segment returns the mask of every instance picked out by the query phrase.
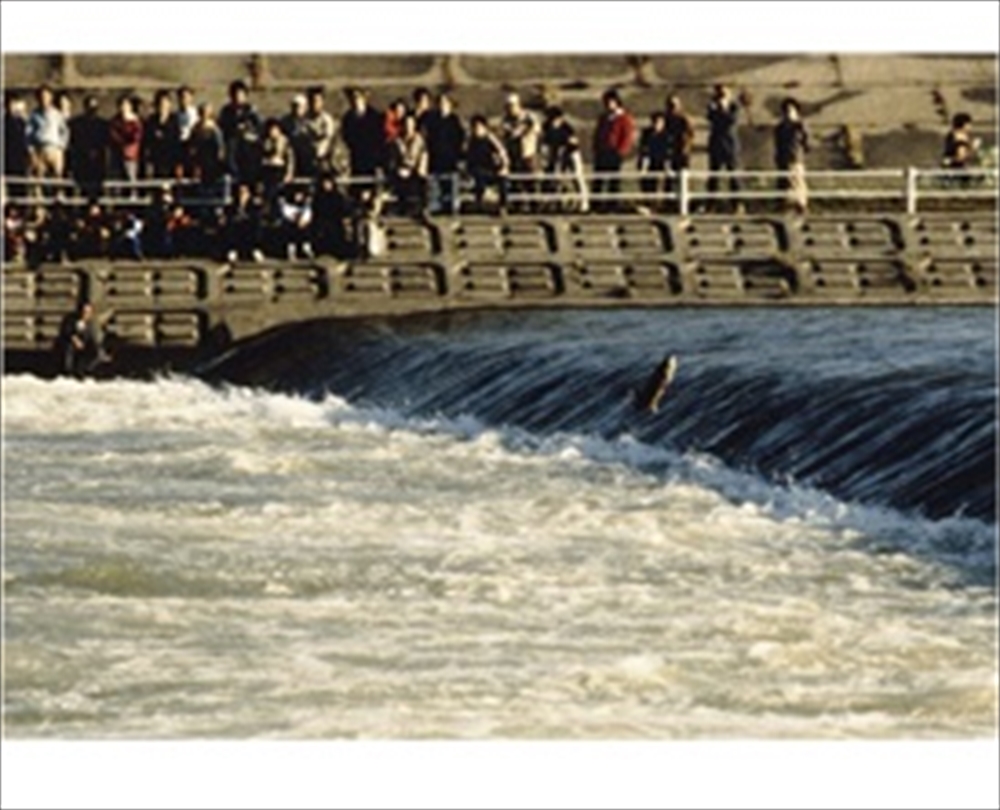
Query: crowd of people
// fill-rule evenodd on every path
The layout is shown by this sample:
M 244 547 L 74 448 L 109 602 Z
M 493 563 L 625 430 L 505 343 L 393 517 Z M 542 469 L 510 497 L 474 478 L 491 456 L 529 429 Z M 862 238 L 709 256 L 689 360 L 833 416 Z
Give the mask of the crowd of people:
M 69 94 L 39 86 L 30 114 L 25 97 L 8 92 L 4 110 L 4 173 L 9 201 L 4 208 L 4 247 L 7 258 L 41 261 L 111 255 L 133 258 L 221 253 L 229 260 L 260 260 L 266 252 L 311 257 L 318 252 L 344 256 L 363 249 L 355 235 L 379 215 L 383 186 L 390 187 L 397 213 L 417 216 L 458 210 L 459 178 L 467 179 L 478 211 L 493 188 L 499 214 L 507 213 L 511 200 L 531 210 L 556 192 L 560 205 L 580 211 L 617 209 L 635 193 L 622 193 L 621 174 L 633 154 L 640 177 L 638 201 L 656 208 L 674 191 L 677 174 L 691 165 L 695 128 L 679 97 L 671 94 L 641 129 L 616 90 L 607 90 L 592 135 L 593 176 L 586 180 L 579 133 L 559 106 L 549 106 L 541 116 L 527 109 L 516 92 L 507 95 L 502 116 L 494 126 L 480 113 L 464 121 L 450 95 L 420 88 L 379 111 L 363 88 L 347 88 L 348 109 L 338 121 L 326 110 L 324 88 L 317 86 L 292 97 L 286 115 L 264 119 L 251 100 L 246 82 L 231 82 L 226 103 L 217 111 L 211 102 L 197 102 L 191 87 L 157 91 L 148 110 L 142 98 L 123 93 L 110 120 L 100 116 L 98 98 L 88 94 L 76 115 Z M 716 85 L 706 110 L 709 192 L 718 192 L 724 179 L 732 193 L 740 191 L 740 103 L 727 86 Z M 804 163 L 811 144 L 796 99 L 786 98 L 774 132 L 774 159 L 789 206 L 802 213 L 808 205 Z M 970 116 L 958 114 L 946 143 L 945 165 L 959 168 L 971 160 Z M 63 196 L 82 198 L 84 205 L 63 204 Z M 117 197 L 114 205 L 101 205 L 108 196 Z

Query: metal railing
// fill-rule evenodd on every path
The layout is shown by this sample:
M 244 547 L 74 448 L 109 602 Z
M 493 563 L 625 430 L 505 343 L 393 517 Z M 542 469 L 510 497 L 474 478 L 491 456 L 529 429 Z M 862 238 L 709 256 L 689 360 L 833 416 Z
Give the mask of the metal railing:
M 741 170 L 730 172 L 714 172 L 698 170 L 683 170 L 679 172 L 591 172 L 583 175 L 590 203 L 605 202 L 672 203 L 679 214 L 687 215 L 699 206 L 727 201 L 736 203 L 759 202 L 784 203 L 790 192 L 781 182 L 791 180 L 790 172 L 767 170 Z M 804 175 L 809 199 L 817 201 L 877 201 L 901 206 L 909 214 L 917 214 L 921 199 L 958 200 L 998 200 L 998 170 L 994 168 L 972 168 L 961 170 L 906 168 L 891 170 L 830 170 L 808 171 Z M 513 190 L 507 196 L 509 202 L 549 202 L 560 199 L 571 200 L 573 175 L 518 175 L 508 175 L 507 183 L 515 188 L 535 185 L 534 191 Z M 594 180 L 618 182 L 619 190 L 595 189 Z M 560 179 L 564 188 L 555 192 L 538 184 Z M 650 191 L 642 190 L 642 181 L 657 182 L 657 189 Z M 734 180 L 738 187 L 731 188 Z
M 790 192 L 781 184 L 792 176 L 787 172 L 768 170 L 741 170 L 730 172 L 687 170 L 676 172 L 610 172 L 511 174 L 503 176 L 508 204 L 539 204 L 570 210 L 616 203 L 659 206 L 668 205 L 682 215 L 720 203 L 785 203 Z M 904 168 L 899 169 L 807 171 L 804 176 L 810 201 L 878 202 L 900 207 L 911 215 L 919 212 L 921 201 L 936 200 L 951 203 L 974 200 L 998 202 L 998 169 L 977 167 L 960 170 Z M 98 185 L 99 195 L 85 194 L 74 180 L 30 177 L 4 177 L 4 204 L 80 206 L 95 202 L 108 207 L 145 205 L 157 199 L 157 192 L 168 188 L 176 201 L 186 206 L 226 206 L 232 201 L 234 181 L 228 176 L 209 186 L 192 179 L 107 180 Z M 432 199 L 449 198 L 448 211 L 436 206 L 435 213 L 458 214 L 468 210 L 474 198 L 472 179 L 460 173 L 430 177 Z M 366 177 L 338 177 L 336 182 L 341 189 L 368 188 L 376 190 L 381 200 L 390 205 L 396 201 L 393 178 L 382 175 Z M 296 177 L 285 185 L 307 187 L 316 183 L 313 178 Z M 642 183 L 655 183 L 654 189 L 645 189 Z M 442 186 L 451 192 L 441 196 Z
M 227 205 L 232 199 L 232 178 L 226 175 L 210 185 L 191 178 L 156 178 L 131 181 L 116 179 L 86 184 L 71 179 L 3 176 L 4 204 L 27 206 L 50 206 L 56 203 L 69 207 L 97 204 L 107 207 L 148 205 L 156 200 L 157 193 L 168 190 L 176 201 L 185 205 L 202 206 Z

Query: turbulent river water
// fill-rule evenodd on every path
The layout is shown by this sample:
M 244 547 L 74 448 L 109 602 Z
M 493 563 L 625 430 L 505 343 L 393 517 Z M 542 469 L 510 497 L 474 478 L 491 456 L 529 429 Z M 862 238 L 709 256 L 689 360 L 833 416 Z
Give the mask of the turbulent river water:
M 994 734 L 997 708 L 996 337 L 992 309 L 497 312 L 354 324 L 322 322 L 277 331 L 186 375 L 98 382 L 13 375 L 3 378 L 4 475 L 5 726 L 10 737 L 115 738 L 230 737 L 546 738 L 983 737 Z M 633 394 L 667 351 L 679 357 L 678 372 L 656 415 L 637 410 Z

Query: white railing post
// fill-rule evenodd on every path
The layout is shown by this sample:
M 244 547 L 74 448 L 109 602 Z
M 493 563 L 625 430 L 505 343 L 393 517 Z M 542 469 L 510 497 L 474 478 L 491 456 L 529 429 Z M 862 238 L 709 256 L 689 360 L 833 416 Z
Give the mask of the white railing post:
M 450 214 L 455 217 L 460 213 L 461 207 L 461 202 L 460 198 L 461 190 L 461 179 L 458 172 L 452 172 L 448 177 L 448 181 L 450 185 Z
M 690 205 L 689 186 L 689 170 L 686 168 L 681 168 L 678 175 L 678 198 L 679 214 L 686 216 L 689 214 Z
M 904 171 L 906 209 L 906 213 L 911 215 L 917 213 L 917 199 L 918 185 L 917 181 L 918 175 L 917 170 L 912 166 L 907 166 Z

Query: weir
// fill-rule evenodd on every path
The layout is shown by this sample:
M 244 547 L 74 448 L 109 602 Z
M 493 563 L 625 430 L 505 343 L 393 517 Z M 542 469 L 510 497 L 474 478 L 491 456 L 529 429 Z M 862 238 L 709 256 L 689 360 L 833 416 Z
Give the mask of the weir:
M 129 261 L 93 260 L 29 268 L 10 265 L 3 272 L 4 358 L 6 372 L 28 371 L 45 375 L 55 372 L 53 347 L 62 321 L 82 300 L 92 301 L 114 356 L 109 373 L 128 373 L 170 366 L 182 367 L 274 327 L 312 319 L 394 315 L 478 308 L 935 305 L 997 305 L 997 224 L 992 213 L 953 213 L 920 215 L 722 216 L 557 215 L 477 216 L 386 220 L 386 253 L 373 259 L 246 262 L 231 264 L 202 259 Z

